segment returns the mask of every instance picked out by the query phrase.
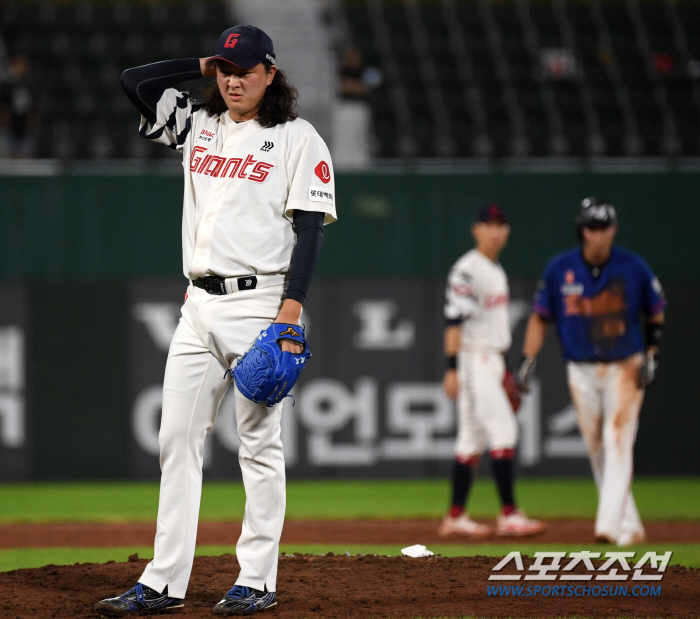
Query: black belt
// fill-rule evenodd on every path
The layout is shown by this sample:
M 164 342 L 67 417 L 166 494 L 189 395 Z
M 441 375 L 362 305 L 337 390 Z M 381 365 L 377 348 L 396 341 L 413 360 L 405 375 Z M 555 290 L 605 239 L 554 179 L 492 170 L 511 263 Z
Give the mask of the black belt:
M 226 278 L 215 276 L 209 276 L 202 278 L 198 278 L 191 281 L 194 286 L 204 290 L 209 294 L 218 295 L 224 295 L 228 293 L 226 286 Z M 237 283 L 237 287 L 239 291 L 256 289 L 257 285 L 257 276 L 245 276 L 247 277 L 236 278 Z

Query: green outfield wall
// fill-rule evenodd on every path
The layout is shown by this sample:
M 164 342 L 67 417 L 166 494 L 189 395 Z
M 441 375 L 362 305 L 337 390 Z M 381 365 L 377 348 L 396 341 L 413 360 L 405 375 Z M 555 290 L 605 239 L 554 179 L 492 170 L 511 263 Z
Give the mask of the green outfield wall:
M 700 225 L 700 172 L 558 173 L 403 173 L 347 174 L 338 176 L 336 190 L 340 223 L 327 228 L 319 275 L 329 277 L 441 277 L 469 243 L 469 226 L 476 209 L 485 202 L 498 201 L 510 212 L 513 223 L 512 239 L 502 259 L 510 274 L 531 277 L 539 274 L 548 257 L 574 243 L 572 218 L 581 199 L 589 194 L 607 197 L 618 207 L 620 218 L 619 242 L 643 254 L 661 277 L 700 277 L 700 247 L 695 238 Z M 0 278 L 30 277 L 44 279 L 121 279 L 177 276 L 181 271 L 180 236 L 182 181 L 179 175 L 84 175 L 67 174 L 52 176 L 0 176 Z
M 289 477 L 419 477 L 448 475 L 455 427 L 453 415 L 441 397 L 441 311 L 445 274 L 456 258 L 470 247 L 469 225 L 478 206 L 495 199 L 510 211 L 514 231 L 502 260 L 511 280 L 514 345 L 509 361 L 516 362 L 536 278 L 550 255 L 574 244 L 573 217 L 581 197 L 595 193 L 616 203 L 621 217 L 619 242 L 643 254 L 663 281 L 670 302 L 659 377 L 646 396 L 637 440 L 635 470 L 641 474 L 700 474 L 696 440 L 700 433 L 700 383 L 697 379 L 700 344 L 700 247 L 694 236 L 700 227 L 700 172 L 411 174 L 405 172 L 339 176 L 336 189 L 340 222 L 328 227 L 320 265 L 305 311 L 314 358 L 297 386 L 297 405 L 285 411 L 283 429 Z M 157 438 L 161 384 L 170 335 L 176 326 L 186 282 L 181 274 L 180 231 L 182 181 L 176 174 L 69 174 L 0 177 L 0 481 L 67 479 L 155 479 L 158 475 Z M 590 474 L 568 397 L 564 369 L 555 337 L 550 336 L 538 364 L 538 387 L 520 414 L 519 474 L 537 476 Z M 231 405 L 225 400 L 208 446 L 205 474 L 208 479 L 238 479 L 237 440 Z

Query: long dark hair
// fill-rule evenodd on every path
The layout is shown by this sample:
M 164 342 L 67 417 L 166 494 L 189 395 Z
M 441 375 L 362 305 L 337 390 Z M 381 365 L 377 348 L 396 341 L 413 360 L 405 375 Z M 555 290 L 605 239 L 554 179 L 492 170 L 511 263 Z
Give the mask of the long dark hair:
M 272 127 L 295 119 L 299 116 L 294 110 L 297 104 L 298 90 L 288 82 L 285 73 L 278 68 L 271 84 L 267 87 L 258 112 L 258 123 L 264 127 Z M 219 89 L 218 84 L 215 82 L 201 88 L 206 107 L 214 114 L 221 114 L 228 109 Z M 269 67 L 265 64 L 266 72 L 269 72 Z

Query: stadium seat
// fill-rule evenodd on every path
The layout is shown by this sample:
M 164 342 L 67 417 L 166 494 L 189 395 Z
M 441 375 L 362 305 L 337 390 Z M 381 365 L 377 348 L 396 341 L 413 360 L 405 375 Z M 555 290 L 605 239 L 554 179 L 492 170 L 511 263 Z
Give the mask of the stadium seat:
M 410 144 L 415 137 L 416 157 L 438 157 L 442 153 L 435 142 L 436 126 L 426 95 L 443 100 L 457 157 L 510 156 L 518 128 L 513 125 L 503 93 L 514 93 L 514 103 L 522 113 L 531 156 L 550 156 L 551 123 L 543 103 L 539 50 L 571 46 L 578 71 L 569 81 L 548 80 L 572 155 L 587 156 L 589 138 L 582 92 L 588 91 L 609 156 L 624 156 L 633 152 L 625 144 L 627 128 L 635 127 L 644 143 L 644 156 L 657 156 L 670 153 L 664 143 L 664 115 L 670 110 L 684 157 L 700 155 L 700 112 L 695 73 L 700 54 L 700 3 L 695 0 L 641 0 L 635 5 L 623 0 L 563 0 L 556 7 L 551 0 L 531 1 L 521 5 L 515 0 L 460 0 L 449 3 L 438 0 L 380 0 L 370 5 L 367 0 L 341 0 L 346 45 L 355 45 L 362 53 L 365 66 L 377 67 L 384 74 L 385 84 L 370 94 L 376 156 L 401 157 L 409 153 L 399 134 Z M 10 54 L 29 53 L 38 82 L 49 92 L 71 92 L 67 101 L 44 96 L 42 120 L 50 137 L 40 139 L 39 151 L 63 157 L 120 156 L 172 157 L 110 136 L 119 135 L 134 112 L 119 86 L 119 74 L 127 67 L 172 57 L 197 57 L 212 50 L 221 31 L 229 23 L 225 0 L 61 0 L 3 0 L 0 4 L 0 31 Z M 409 93 L 410 128 L 400 123 L 391 91 Z M 86 143 L 71 135 L 74 122 L 89 123 L 101 137 L 98 142 Z M 484 127 L 476 126 L 467 93 L 476 88 L 486 120 Z M 387 31 L 390 59 L 377 35 Z M 496 59 L 507 61 L 507 76 L 498 71 Z M 630 108 L 621 103 L 620 94 L 629 93 Z M 535 35 L 537 51 L 528 45 L 530 33 Z M 50 55 L 37 52 L 48 46 Z M 416 82 L 424 88 L 415 95 Z M 63 136 L 59 145 L 53 136 Z

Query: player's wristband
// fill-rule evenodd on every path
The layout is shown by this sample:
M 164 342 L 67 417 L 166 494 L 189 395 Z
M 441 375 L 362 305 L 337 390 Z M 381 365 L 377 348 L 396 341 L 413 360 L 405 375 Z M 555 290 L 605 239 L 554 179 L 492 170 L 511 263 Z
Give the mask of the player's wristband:
M 447 370 L 448 369 L 456 369 L 457 367 L 457 356 L 455 355 L 451 355 L 446 357 Z
M 654 323 L 646 323 L 646 333 L 647 347 L 655 347 L 660 350 L 660 345 L 663 325 Z

